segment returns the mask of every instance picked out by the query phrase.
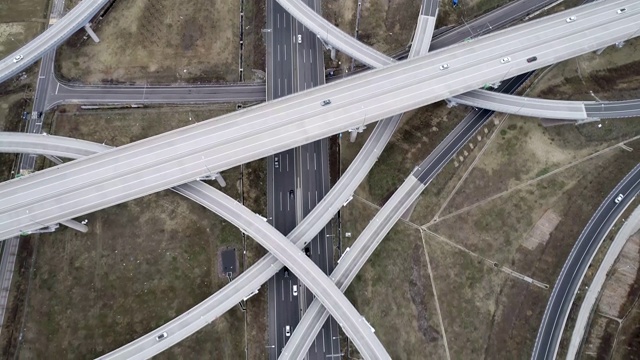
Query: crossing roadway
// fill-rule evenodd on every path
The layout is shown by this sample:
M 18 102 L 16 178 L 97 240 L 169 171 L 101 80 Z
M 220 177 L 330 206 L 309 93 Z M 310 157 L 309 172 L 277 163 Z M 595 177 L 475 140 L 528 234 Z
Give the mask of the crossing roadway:
M 8 182 L 0 184 L 0 193 L 4 200 L 0 208 L 0 239 L 20 232 L 63 220 L 182 183 L 208 173 L 207 168 L 217 171 L 373 121 L 473 89 L 487 82 L 493 82 L 637 35 L 640 4 L 629 1 L 607 1 L 584 6 L 571 12 L 579 19 L 570 23 L 564 21 L 569 13 L 564 12 L 477 39 L 470 43 L 455 45 L 432 54 L 313 89 L 265 104 L 190 126 Z M 447 72 L 438 69 L 445 60 L 451 65 Z M 535 54 L 540 59 L 529 64 L 526 59 Z M 628 8 L 622 15 L 615 12 L 621 5 Z M 331 99 L 331 106 L 322 106 L 322 101 Z

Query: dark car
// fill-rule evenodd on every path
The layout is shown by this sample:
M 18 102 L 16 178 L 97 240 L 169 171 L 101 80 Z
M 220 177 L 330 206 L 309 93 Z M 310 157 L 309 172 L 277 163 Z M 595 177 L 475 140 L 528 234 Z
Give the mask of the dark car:
M 527 61 L 529 63 L 531 63 L 537 60 L 538 58 L 535 56 L 528 58 Z
M 306 256 L 311 257 L 311 251 L 310 247 L 305 247 L 305 252 Z
M 290 199 L 294 199 L 295 194 L 294 191 L 295 190 L 290 190 L 289 193 L 289 197 Z

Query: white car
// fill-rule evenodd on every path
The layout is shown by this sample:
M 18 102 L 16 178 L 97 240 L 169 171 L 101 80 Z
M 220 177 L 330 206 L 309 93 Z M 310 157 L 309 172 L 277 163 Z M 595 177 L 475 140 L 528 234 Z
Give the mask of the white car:
M 287 325 L 285 327 L 285 336 L 288 337 L 289 337 L 291 333 L 290 332 L 290 327 L 291 326 Z
M 566 21 L 568 23 L 570 23 L 576 20 L 578 18 L 575 16 L 571 16 L 567 18 Z
M 16 63 L 22 60 L 23 59 L 23 55 L 19 55 L 13 58 L 13 62 Z
M 297 36 L 297 40 L 298 44 L 301 44 L 302 42 L 302 37 L 299 33 Z
M 620 203 L 624 197 L 624 195 L 623 194 L 619 194 L 614 201 L 615 201 L 616 204 Z
M 297 285 L 293 285 L 292 288 L 292 294 L 293 296 L 297 296 L 298 294 L 298 287 Z
M 506 57 L 504 58 L 503 58 L 499 61 L 503 64 L 509 63 L 511 61 L 510 57 Z
M 444 64 L 440 66 L 439 69 L 441 70 L 445 70 L 449 68 L 449 64 Z
M 157 342 L 158 341 L 162 340 L 168 336 L 167 332 L 164 332 L 160 334 L 156 337 Z
M 627 11 L 627 9 L 625 8 L 621 8 L 616 11 L 618 12 L 616 13 L 621 14 Z

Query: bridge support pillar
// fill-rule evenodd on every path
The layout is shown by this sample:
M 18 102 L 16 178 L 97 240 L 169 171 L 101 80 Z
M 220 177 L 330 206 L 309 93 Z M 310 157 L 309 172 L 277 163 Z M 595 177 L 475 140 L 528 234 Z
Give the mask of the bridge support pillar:
M 350 134 L 350 142 L 355 142 L 358 133 L 362 133 L 366 127 L 367 126 L 361 126 L 355 129 L 351 129 L 349 130 Z
M 459 104 L 455 101 L 449 98 L 446 98 L 445 101 L 447 103 L 447 107 L 450 108 L 451 108 L 458 105 Z
M 57 156 L 51 155 L 44 155 L 45 157 L 54 163 L 58 165 L 63 163 L 63 161 L 59 158 Z
M 214 173 L 213 176 L 222 188 L 226 186 L 226 182 L 225 181 L 220 173 Z
M 88 231 L 88 227 L 86 226 L 84 220 L 82 224 L 74 220 L 68 219 L 70 220 L 64 220 L 59 223 L 70 228 L 76 230 L 80 232 L 85 233 Z
M 99 43 L 100 41 L 98 37 L 95 33 L 90 27 L 90 23 L 89 23 L 85 25 L 84 28 L 95 43 Z

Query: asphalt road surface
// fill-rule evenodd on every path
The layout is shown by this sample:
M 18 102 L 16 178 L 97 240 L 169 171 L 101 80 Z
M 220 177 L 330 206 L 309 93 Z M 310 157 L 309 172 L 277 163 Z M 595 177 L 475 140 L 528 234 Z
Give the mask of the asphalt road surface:
M 637 33 L 639 15 L 634 9 L 640 5 L 631 1 L 599 2 L 573 10 L 582 21 L 564 22 L 565 13 L 560 13 L 464 44 L 456 45 L 433 54 L 404 62 L 269 103 L 227 115 L 218 121 L 207 121 L 134 143 L 86 159 L 82 159 L 0 185 L 0 192 L 4 198 L 0 220 L 0 237 L 7 237 L 20 231 L 38 228 L 40 223 L 52 223 L 179 184 L 208 173 L 203 164 L 216 171 L 287 148 L 321 138 L 359 124 L 373 121 L 472 89 L 482 84 L 530 70 L 609 44 Z M 443 59 L 453 59 L 451 68 L 445 74 L 437 69 Z M 37 211 L 28 214 L 26 206 L 34 201 L 38 204 Z M 508 53 L 513 60 L 506 66 L 498 60 Z M 321 107 L 320 102 L 330 96 L 334 100 L 331 106 Z M 532 64 L 523 60 L 536 53 L 540 59 Z M 615 14 L 618 6 L 630 8 L 625 14 Z M 124 190 L 114 192 L 120 185 Z M 45 191 L 35 190 L 42 185 Z
M 535 344 L 532 359 L 536 360 L 549 359 L 555 359 L 557 354 L 561 336 L 572 304 L 581 282 L 597 250 L 612 227 L 625 208 L 637 195 L 640 191 L 640 165 L 638 165 L 619 183 L 605 199 L 588 223 L 579 237 L 564 265 L 557 280 L 546 308 Z M 624 197 L 618 204 L 614 201 L 621 193 Z
M 640 14 L 633 10 L 640 5 L 631 1 L 599 2 L 574 10 L 583 21 L 564 22 L 565 13 L 560 13 L 464 44 L 455 45 L 441 51 L 310 90 L 265 104 L 226 115 L 218 121 L 206 121 L 141 141 L 86 159 L 82 159 L 12 181 L 0 184 L 0 191 L 4 198 L 0 220 L 0 237 L 7 237 L 20 231 L 38 228 L 38 223 L 52 223 L 61 218 L 66 219 L 190 180 L 208 173 L 204 163 L 214 172 L 326 136 L 357 125 L 373 121 L 472 89 L 482 84 L 537 68 L 633 35 L 638 32 Z M 438 65 L 446 58 L 456 60 L 445 74 L 439 70 Z M 513 60 L 507 65 L 501 64 L 499 59 L 509 53 Z M 617 6 L 627 6 L 630 10 L 622 15 L 615 13 Z M 320 102 L 329 97 L 334 101 L 331 106 L 321 107 Z M 524 60 L 533 54 L 538 54 L 538 62 L 528 63 Z M 27 213 L 31 202 L 38 204 L 37 211 Z M 82 173 L 72 173 L 83 167 Z M 124 191 L 113 191 L 121 186 Z M 63 192 L 51 190 L 66 188 Z

